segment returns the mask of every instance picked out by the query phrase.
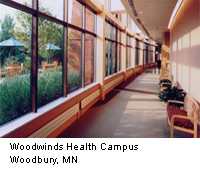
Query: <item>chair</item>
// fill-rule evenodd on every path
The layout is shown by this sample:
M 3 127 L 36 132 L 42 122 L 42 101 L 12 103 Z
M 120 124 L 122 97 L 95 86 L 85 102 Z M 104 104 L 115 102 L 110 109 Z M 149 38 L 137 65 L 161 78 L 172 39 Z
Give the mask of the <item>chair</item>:
M 22 62 L 20 68 L 19 73 L 22 74 L 23 74 L 23 69 L 24 67 Z
M 6 75 L 12 77 L 17 74 L 19 74 L 19 68 L 17 67 L 10 67 L 12 68 L 8 69 Z
M 182 102 L 174 100 L 169 100 L 167 103 L 167 122 L 170 126 L 171 130 L 170 131 L 171 138 L 173 137 L 174 131 L 175 130 L 177 130 L 193 134 L 194 138 L 196 138 L 198 134 L 198 127 L 199 109 L 200 111 L 199 105 L 195 99 L 188 95 L 186 95 L 184 101 L 185 102 Z M 170 103 L 182 104 L 183 106 L 183 108 L 179 108 L 173 107 L 170 106 Z
M 47 62 L 43 61 L 41 62 L 42 70 L 46 69 L 45 68 L 45 65 L 47 65 Z
M 58 68 L 59 64 L 59 62 L 57 61 L 53 61 L 53 65 L 54 63 L 56 70 Z

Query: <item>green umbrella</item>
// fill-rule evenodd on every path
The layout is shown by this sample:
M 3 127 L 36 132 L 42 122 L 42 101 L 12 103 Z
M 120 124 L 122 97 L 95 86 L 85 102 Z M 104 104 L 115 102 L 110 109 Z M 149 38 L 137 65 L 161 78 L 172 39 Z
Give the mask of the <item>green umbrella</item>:
M 46 48 L 49 52 L 49 57 L 50 55 L 50 50 L 62 50 L 60 48 L 51 43 L 48 43 L 46 46 Z M 48 56 L 48 58 L 48 63 L 50 60 Z
M 0 43 L 0 47 L 10 47 L 11 51 L 14 47 L 24 47 L 24 44 L 20 42 L 13 38 L 11 38 L 9 39 L 4 41 Z

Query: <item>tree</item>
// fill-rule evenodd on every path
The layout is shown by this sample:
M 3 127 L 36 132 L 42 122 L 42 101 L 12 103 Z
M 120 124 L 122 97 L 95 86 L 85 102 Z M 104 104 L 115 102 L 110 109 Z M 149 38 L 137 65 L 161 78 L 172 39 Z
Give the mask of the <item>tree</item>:
M 13 18 L 9 15 L 8 14 L 4 17 L 3 21 L 0 22 L 1 24 L 0 42 L 7 40 L 12 37 L 13 37 L 12 30 L 14 29 L 15 25 Z M 0 61 L 3 66 L 5 58 L 9 56 L 11 52 L 10 48 L 8 47 L 0 47 L 1 48 L 0 51 Z
M 39 18 L 38 29 L 38 36 L 39 60 L 43 59 L 47 59 L 46 58 L 48 54 L 46 48 L 46 44 L 51 43 L 56 44 L 54 45 L 60 46 L 62 43 L 63 39 L 62 37 L 63 33 L 62 25 L 60 25 L 42 18 Z M 30 53 L 31 51 L 31 29 L 32 15 L 28 14 L 20 11 L 16 13 L 16 19 L 19 23 L 20 27 L 15 27 L 15 29 L 13 31 L 14 36 L 18 39 L 26 45 L 24 46 L 28 49 L 27 52 Z M 50 13 L 49 9 L 44 8 L 40 6 L 39 9 L 42 12 L 50 16 L 54 16 Z M 60 52 L 63 50 L 59 50 L 61 51 L 56 51 L 57 53 L 57 55 L 62 56 Z M 28 4 L 24 4 L 27 6 L 28 6 Z
M 4 20 L 2 22 L 1 27 L 1 31 L 2 29 L 0 36 L 0 42 L 4 41 L 14 36 L 13 35 L 11 32 L 13 29 L 15 25 L 13 18 L 9 15 L 7 15 L 9 14 L 5 15 Z

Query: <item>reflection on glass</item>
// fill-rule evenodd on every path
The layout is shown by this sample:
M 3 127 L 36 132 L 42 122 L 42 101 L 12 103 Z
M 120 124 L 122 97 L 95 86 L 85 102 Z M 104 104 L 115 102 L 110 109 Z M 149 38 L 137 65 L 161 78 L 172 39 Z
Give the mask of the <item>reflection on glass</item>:
M 128 51 L 129 49 L 128 55 L 129 53 L 128 57 L 129 57 L 128 67 L 131 67 L 131 59 L 132 61 L 131 57 L 133 57 L 131 55 L 132 51 L 131 53 L 131 48 L 129 46 Z
M 116 28 L 114 26 L 112 31 L 113 31 L 112 39 L 114 40 L 118 40 L 116 38 Z
M 108 38 L 109 36 L 109 26 L 108 22 L 106 22 L 105 31 L 105 37 Z
M 108 73 L 108 67 L 109 53 L 109 43 L 110 42 L 106 41 L 106 51 L 105 49 L 106 54 L 105 65 L 105 76 L 106 76 L 110 75 Z
M 68 39 L 69 44 L 68 49 L 68 92 L 74 91 L 75 90 L 81 87 L 81 32 L 78 31 L 73 29 L 69 29 L 68 31 L 69 31 L 68 35 L 69 41 Z
M 117 39 L 118 42 L 121 42 L 121 32 L 122 31 L 118 30 L 118 34 Z
M 136 65 L 139 65 L 139 50 L 140 49 L 136 48 L 136 58 L 135 56 L 136 62 L 135 60 Z
M 56 17 L 57 18 L 61 20 L 63 20 L 63 10 L 64 4 L 63 0 L 39 0 L 39 8 L 40 12 L 42 12 L 50 16 Z
M 121 70 L 120 66 L 121 67 L 120 65 L 121 61 L 121 46 L 119 43 L 117 46 L 117 71 L 120 71 Z
M 83 26 L 82 25 L 82 5 L 76 0 L 68 0 L 68 22 L 79 27 Z
M 110 76 L 113 72 L 113 68 L 112 61 L 113 63 L 112 57 L 113 47 L 112 42 L 109 42 L 109 58 L 108 62 L 109 68 L 109 74 Z
M 94 81 L 93 76 L 94 78 L 94 74 L 93 70 L 94 70 L 93 66 L 94 60 L 93 61 L 94 57 L 94 37 L 88 34 L 86 34 L 85 37 L 85 85 L 92 83 Z
M 0 9 L 1 13 L 0 18 L 1 22 L 0 23 L 0 125 L 12 120 L 26 113 L 31 111 L 30 98 L 30 75 L 31 53 L 31 36 L 30 32 L 31 24 L 31 16 L 28 14 L 0 4 Z
M 93 13 L 89 10 L 86 8 L 86 18 L 85 29 L 89 31 L 94 32 L 94 13 Z
M 29 7 L 32 7 L 32 0 L 11 0 L 16 2 L 22 4 Z
M 37 106 L 40 107 L 62 96 L 62 61 L 63 55 L 62 51 L 63 45 L 62 47 L 63 41 L 63 26 L 49 21 L 41 18 L 39 18 L 38 42 L 39 52 L 38 64 L 39 66 L 38 75 L 38 79 L 37 102 L 38 100 Z
M 126 50 L 127 51 L 126 56 L 126 68 L 128 68 L 128 63 L 129 61 L 128 62 L 129 56 L 128 58 L 129 53 L 128 55 L 129 50 L 128 52 L 128 46 Z
M 116 43 L 113 43 L 113 56 L 112 60 L 113 58 L 112 65 L 113 63 L 113 68 L 112 72 L 115 73 L 116 73 L 116 62 L 117 64 L 116 57 Z

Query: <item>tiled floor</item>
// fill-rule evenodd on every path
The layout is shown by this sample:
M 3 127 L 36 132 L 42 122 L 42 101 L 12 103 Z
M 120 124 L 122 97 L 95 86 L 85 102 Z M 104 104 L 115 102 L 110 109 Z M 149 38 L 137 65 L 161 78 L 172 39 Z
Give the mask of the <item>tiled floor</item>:
M 144 73 L 136 78 L 132 78 L 127 82 L 119 86 L 108 94 L 104 102 L 99 102 L 90 109 L 81 119 L 76 122 L 58 137 L 64 137 L 92 138 L 168 138 L 170 135 L 170 130 L 166 123 L 166 105 L 160 102 L 157 96 L 159 90 L 158 81 L 159 77 L 157 72 L 158 71 L 154 70 L 147 73 Z M 183 133 L 175 132 L 175 137 L 191 137 L 190 135 Z

